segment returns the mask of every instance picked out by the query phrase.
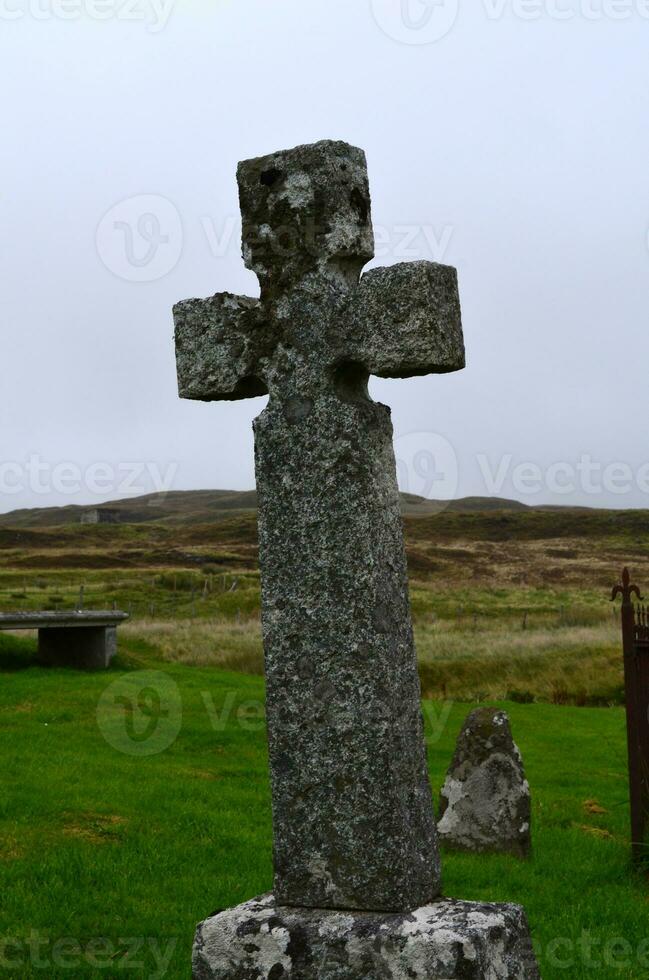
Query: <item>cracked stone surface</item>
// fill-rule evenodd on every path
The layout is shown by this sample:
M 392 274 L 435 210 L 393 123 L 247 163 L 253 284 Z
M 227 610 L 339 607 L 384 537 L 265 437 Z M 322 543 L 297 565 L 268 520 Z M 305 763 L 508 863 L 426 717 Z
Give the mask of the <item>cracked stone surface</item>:
M 496 905 L 443 900 L 405 914 L 342 912 L 279 907 L 270 894 L 206 920 L 198 928 L 193 955 L 193 980 L 456 980 L 540 980 L 525 914 L 518 905 Z
M 476 852 L 507 852 L 522 858 L 529 857 L 531 850 L 531 805 L 529 785 L 525 777 L 521 753 L 513 740 L 508 716 L 505 712 L 489 708 L 481 708 L 472 712 L 465 722 L 459 737 L 454 758 L 441 793 L 438 831 L 442 842 L 455 849 Z
M 206 400 L 235 399 L 270 393 L 268 405 L 255 422 L 262 605 L 274 835 L 275 894 L 279 903 L 305 907 L 404 911 L 427 904 L 440 893 L 440 870 L 433 808 L 427 769 L 389 408 L 371 401 L 367 387 L 369 374 L 396 378 L 462 369 L 464 353 L 456 270 L 429 262 L 414 262 L 360 274 L 374 250 L 365 153 L 344 143 L 324 142 L 241 163 L 238 169 L 245 264 L 257 274 L 261 288 L 260 300 L 222 293 L 206 300 L 188 300 L 174 307 L 179 385 L 182 397 Z

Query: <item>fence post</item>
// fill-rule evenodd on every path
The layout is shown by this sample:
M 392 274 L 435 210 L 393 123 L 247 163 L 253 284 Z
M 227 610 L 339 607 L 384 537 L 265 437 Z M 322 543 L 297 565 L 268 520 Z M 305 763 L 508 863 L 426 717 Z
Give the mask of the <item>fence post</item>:
M 636 864 L 644 860 L 646 855 L 645 832 L 649 799 L 649 786 L 647 778 L 647 767 L 649 760 L 647 741 L 647 711 L 649 707 L 644 701 L 643 693 L 646 689 L 642 670 L 649 661 L 646 656 L 641 656 L 636 645 L 636 617 L 631 595 L 642 599 L 639 588 L 631 583 L 629 570 L 624 568 L 621 582 L 613 588 L 612 601 L 622 595 L 621 614 L 624 666 L 631 818 L 631 838 L 633 859 Z

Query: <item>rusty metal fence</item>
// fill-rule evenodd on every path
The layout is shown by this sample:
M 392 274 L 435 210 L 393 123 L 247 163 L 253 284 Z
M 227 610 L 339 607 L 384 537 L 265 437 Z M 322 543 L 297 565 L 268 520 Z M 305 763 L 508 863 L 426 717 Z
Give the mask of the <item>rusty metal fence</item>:
M 646 866 L 648 854 L 647 830 L 649 823 L 649 611 L 637 586 L 632 584 L 629 571 L 625 568 L 622 575 L 622 582 L 613 588 L 612 601 L 622 596 L 621 616 L 624 666 L 631 815 L 631 842 L 634 863 Z

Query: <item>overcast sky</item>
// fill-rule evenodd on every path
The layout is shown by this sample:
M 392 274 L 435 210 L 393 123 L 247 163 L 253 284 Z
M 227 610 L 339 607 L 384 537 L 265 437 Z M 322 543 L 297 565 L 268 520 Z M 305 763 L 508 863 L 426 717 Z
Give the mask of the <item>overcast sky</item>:
M 649 446 L 644 429 L 649 398 L 647 312 L 649 305 L 649 3 L 644 0 L 392 0 L 0 0 L 0 63 L 2 67 L 2 307 L 0 508 L 95 502 L 153 489 L 250 488 L 254 483 L 251 422 L 265 400 L 209 404 L 182 402 L 177 397 L 171 307 L 178 300 L 224 290 L 258 295 L 256 279 L 242 267 L 235 172 L 238 160 L 325 138 L 344 139 L 367 150 L 380 264 L 424 258 L 456 265 L 459 273 L 468 364 L 464 373 L 371 384 L 373 396 L 391 405 L 403 489 L 434 496 L 498 493 L 533 503 L 556 502 L 625 507 L 649 505 Z

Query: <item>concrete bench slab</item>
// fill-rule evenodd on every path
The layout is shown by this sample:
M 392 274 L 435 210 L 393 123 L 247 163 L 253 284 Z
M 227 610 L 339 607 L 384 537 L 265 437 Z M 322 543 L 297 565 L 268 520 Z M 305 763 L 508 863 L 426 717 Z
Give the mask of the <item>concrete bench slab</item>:
M 0 631 L 38 630 L 38 658 L 41 663 L 52 666 L 70 666 L 88 670 L 106 669 L 117 652 L 117 627 L 130 618 L 127 613 L 119 611 L 103 611 L 82 610 L 76 611 L 56 611 L 5 613 L 0 614 Z

